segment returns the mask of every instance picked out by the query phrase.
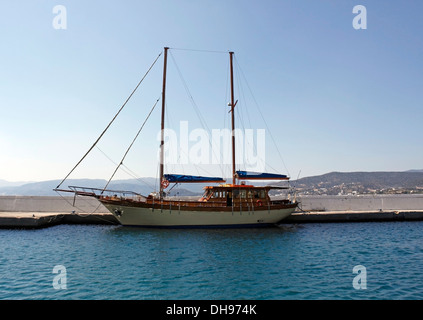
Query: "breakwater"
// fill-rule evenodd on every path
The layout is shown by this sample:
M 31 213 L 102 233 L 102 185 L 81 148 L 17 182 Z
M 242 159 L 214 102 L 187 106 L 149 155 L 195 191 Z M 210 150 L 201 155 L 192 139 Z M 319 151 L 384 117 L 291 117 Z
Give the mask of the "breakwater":
M 304 211 L 316 211 L 320 212 L 329 211 L 385 211 L 408 210 L 423 210 L 423 194 L 400 194 L 396 195 L 358 195 L 354 196 L 350 195 L 342 196 L 322 196 L 318 195 L 297 197 L 300 203 L 300 208 Z
M 40 196 L 0 196 L 0 227 L 5 228 L 40 228 L 60 224 L 117 224 L 118 222 L 112 214 L 99 202 L 95 199 L 87 197 L 78 197 Z
M 305 196 L 296 198 L 300 202 L 298 210 L 283 222 L 290 223 L 331 222 L 376 221 L 400 221 L 423 220 L 423 195 L 365 195 L 361 196 Z M 104 206 L 95 199 L 86 197 L 30 196 L 0 196 L 0 227 L 7 228 L 15 227 L 28 228 L 38 228 L 60 224 L 118 224 L 117 220 L 107 210 Z
M 417 210 L 423 210 L 423 194 L 419 195 L 370 195 L 348 196 L 302 196 L 296 198 L 300 203 L 300 209 L 304 211 L 316 211 L 320 212 L 331 211 L 374 211 Z M 76 197 L 42 196 L 0 196 L 0 212 L 46 212 L 69 213 L 73 211 L 80 213 L 108 213 L 107 209 L 95 199 L 88 197 Z
M 94 198 L 77 196 L 77 197 L 43 196 L 0 196 L 0 212 L 40 212 L 45 213 L 49 212 L 60 213 L 69 213 L 73 212 L 80 213 L 107 213 L 108 211 L 103 205 Z

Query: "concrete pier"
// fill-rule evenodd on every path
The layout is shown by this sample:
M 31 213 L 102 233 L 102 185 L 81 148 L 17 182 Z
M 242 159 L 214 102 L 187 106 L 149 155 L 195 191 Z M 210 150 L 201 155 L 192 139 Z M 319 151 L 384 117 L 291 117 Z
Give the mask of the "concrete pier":
M 118 224 L 118 222 L 112 214 L 108 213 L 96 213 L 87 215 L 83 215 L 74 213 L 53 213 L 31 212 L 0 212 L 0 228 L 43 228 L 61 224 L 106 224 L 111 225 Z
M 337 222 L 365 222 L 388 221 L 416 221 L 423 220 L 423 194 L 405 194 L 403 195 L 356 195 L 334 196 L 302 196 L 297 199 L 300 203 L 298 211 L 286 219 L 283 223 L 306 223 Z
M 93 198 L 79 196 L 75 198 L 73 197 L 47 196 L 0 196 L 0 212 L 42 212 L 65 213 L 77 212 L 82 213 L 106 213 L 108 211 L 100 202 Z
M 298 212 L 294 213 L 286 219 L 282 221 L 283 224 L 290 223 L 321 223 L 332 222 L 330 223 L 339 222 L 369 222 L 404 221 L 423 221 L 423 210 L 411 210 L 413 211 L 404 210 L 402 211 L 331 211 L 325 212 L 321 211 L 309 212 Z
M 300 208 L 304 211 L 317 211 L 321 212 L 332 211 L 362 211 L 366 212 L 379 211 L 423 210 L 423 194 L 405 194 L 385 195 L 379 194 L 381 195 L 340 195 L 336 196 L 326 195 L 315 195 L 301 196 L 297 198 L 300 203 Z
M 19 196 L 0 196 L 0 228 L 41 228 L 61 224 L 118 224 L 116 218 L 99 202 L 92 198 L 80 197 L 53 197 Z
M 405 221 L 423 221 L 423 195 L 380 195 L 376 196 L 309 196 L 298 198 L 300 202 L 299 210 L 286 219 L 282 223 L 313 223 L 336 222 Z M 0 228 L 41 228 L 61 224 L 119 224 L 114 216 L 102 205 L 96 199 L 83 197 L 39 197 L 17 196 L 0 196 Z

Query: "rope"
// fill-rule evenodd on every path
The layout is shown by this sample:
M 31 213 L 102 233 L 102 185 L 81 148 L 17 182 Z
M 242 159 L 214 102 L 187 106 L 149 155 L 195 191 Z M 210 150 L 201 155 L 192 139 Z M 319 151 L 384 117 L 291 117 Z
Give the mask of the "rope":
M 135 137 L 126 151 L 122 159 L 119 164 L 116 168 L 106 185 L 102 191 L 101 193 L 102 195 L 113 178 L 119 168 L 123 163 L 123 162 L 134 143 L 138 137 L 147 121 L 155 108 L 160 99 L 160 98 L 156 100 L 156 101 L 149 113 L 147 117 L 144 121 L 141 127 L 137 133 Z
M 153 67 L 162 53 L 160 53 L 154 61 L 143 77 L 137 85 L 130 95 L 123 104 L 119 110 L 104 130 L 98 138 L 86 153 L 78 162 L 73 168 L 60 183 L 57 187 L 56 189 L 60 188 L 60 187 L 63 183 L 72 173 L 86 157 L 97 144 L 112 124 L 131 98 L 135 92 L 141 84 L 147 75 Z
M 189 51 L 200 52 L 217 53 L 223 53 L 227 54 L 229 52 L 227 51 L 208 50 L 196 49 L 182 48 L 168 48 L 174 50 Z
M 212 132 L 209 127 L 208 128 L 207 122 L 202 115 L 200 109 L 196 103 L 189 89 L 187 84 L 173 55 L 171 51 L 170 50 L 170 55 L 172 59 L 179 76 L 184 88 L 193 108 L 196 113 L 202 127 L 206 129 L 209 136 L 208 142 L 211 150 L 212 152 L 212 158 L 214 155 L 217 159 L 217 156 L 213 147 L 211 139 L 212 137 Z M 204 50 L 178 49 L 181 50 L 200 51 L 204 51 L 206 50 Z M 224 173 L 222 167 L 222 166 L 219 167 L 223 177 Z M 198 169 L 195 165 L 195 168 L 198 173 Z M 211 51 L 213 52 L 219 52 L 217 51 Z M 205 171 L 207 173 L 204 169 L 201 170 Z M 200 173 L 197 174 L 200 175 Z
M 139 177 L 138 175 L 124 164 L 122 164 L 123 168 L 122 170 L 130 176 L 142 183 L 146 184 L 147 185 L 151 188 L 153 189 L 155 188 L 154 185 L 153 185 Z M 102 150 L 97 146 L 96 147 L 110 162 L 116 166 L 118 166 L 118 164 L 112 159 Z
M 290 176 L 289 170 L 287 168 L 280 151 L 272 134 L 262 113 L 260 109 L 257 101 L 254 96 L 247 80 L 235 56 L 235 61 L 241 74 L 245 81 L 255 104 L 264 123 L 266 127 L 268 133 L 269 133 L 273 143 L 274 143 L 275 147 L 282 162 L 288 175 Z
M 77 213 L 75 212 L 74 214 L 82 218 L 85 218 L 93 215 L 98 209 L 101 205 L 101 203 L 99 203 L 99 204 L 94 211 L 90 213 L 85 211 L 69 201 L 57 191 L 55 192 L 65 201 L 70 205 L 75 208 L 82 212 L 85 212 L 86 214 Z M 111 224 L 114 224 L 108 220 L 102 218 L 97 216 L 94 216 L 96 219 L 107 222 Z M 61 216 L 62 218 L 67 214 L 62 214 Z

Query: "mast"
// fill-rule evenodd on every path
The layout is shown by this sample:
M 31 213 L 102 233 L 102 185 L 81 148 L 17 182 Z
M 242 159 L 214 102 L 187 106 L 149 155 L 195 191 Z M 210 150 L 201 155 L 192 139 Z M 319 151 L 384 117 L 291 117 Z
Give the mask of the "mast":
M 167 61 L 167 53 L 169 48 L 168 47 L 164 47 L 164 58 L 163 77 L 162 98 L 162 104 L 161 125 L 161 134 L 160 155 L 160 176 L 159 180 L 160 186 L 160 199 L 164 198 L 163 197 L 163 187 L 162 185 L 164 173 L 164 131 L 165 109 L 165 103 L 166 83 Z
M 229 52 L 230 56 L 230 71 L 231 91 L 231 101 L 230 103 L 231 111 L 232 135 L 232 172 L 233 180 L 232 182 L 235 186 L 236 182 L 236 178 L 235 157 L 235 130 L 234 109 L 237 102 L 234 101 L 234 90 L 233 69 L 233 56 L 234 52 Z

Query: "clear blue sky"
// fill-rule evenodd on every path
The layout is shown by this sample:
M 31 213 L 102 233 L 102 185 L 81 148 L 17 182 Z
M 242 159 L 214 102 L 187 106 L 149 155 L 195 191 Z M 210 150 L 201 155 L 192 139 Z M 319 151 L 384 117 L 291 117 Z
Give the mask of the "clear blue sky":
M 1 1 L 0 8 L 0 151 L 0 179 L 12 181 L 33 181 L 63 178 L 89 148 L 125 100 L 164 46 L 235 52 L 237 61 L 267 122 L 267 128 L 259 116 L 247 85 L 236 91 L 239 100 L 244 94 L 248 101 L 239 108 L 248 109 L 248 118 L 243 119 L 245 127 L 270 129 L 285 164 L 281 162 L 270 135 L 266 134 L 266 161 L 270 164 L 269 171 L 278 170 L 295 178 L 301 169 L 301 177 L 336 171 L 399 171 L 423 168 L 423 2 L 419 0 L 394 1 L 272 0 L 257 1 L 242 0 L 92 1 L 71 0 L 51 1 Z M 219 128 L 227 115 L 227 75 L 228 55 L 172 50 L 172 54 L 202 115 L 208 119 L 210 129 Z M 145 84 L 127 106 L 120 120 L 98 147 L 117 163 L 161 91 L 162 60 L 160 59 Z M 160 116 L 157 108 L 125 164 L 140 176 L 157 176 L 156 152 L 159 143 L 156 139 Z M 195 114 L 171 58 L 169 58 L 168 101 L 169 123 L 176 127 L 181 120 L 189 120 L 191 130 L 197 126 L 191 117 Z M 115 166 L 96 148 L 71 178 L 108 178 Z M 351 10 L 359 3 L 367 8 L 367 30 L 354 30 L 352 23 L 355 16 Z M 52 26 L 55 5 L 64 5 L 67 10 L 67 30 L 57 30 Z M 216 173 L 210 166 L 207 172 Z

